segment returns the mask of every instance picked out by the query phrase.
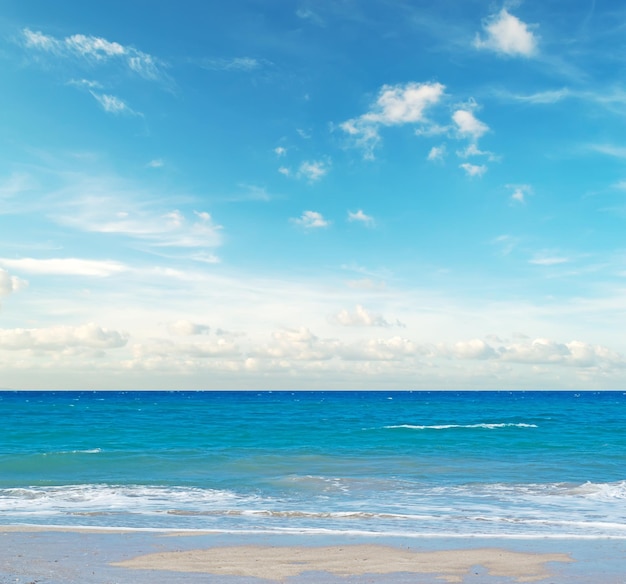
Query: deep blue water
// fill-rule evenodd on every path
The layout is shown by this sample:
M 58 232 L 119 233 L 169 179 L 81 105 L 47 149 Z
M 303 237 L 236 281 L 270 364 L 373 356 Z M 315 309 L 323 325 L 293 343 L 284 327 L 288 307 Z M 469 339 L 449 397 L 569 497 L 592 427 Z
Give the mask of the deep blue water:
M 336 532 L 368 534 L 626 537 L 626 392 L 545 392 L 0 392 L 0 508 L 3 523 L 113 526 L 236 531 Z

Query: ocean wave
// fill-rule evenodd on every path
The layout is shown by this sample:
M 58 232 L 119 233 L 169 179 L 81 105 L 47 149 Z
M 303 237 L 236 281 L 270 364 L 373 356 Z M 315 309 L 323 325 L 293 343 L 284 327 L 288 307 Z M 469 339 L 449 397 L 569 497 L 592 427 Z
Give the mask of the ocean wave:
M 525 423 L 477 423 L 475 424 L 453 424 L 431 425 L 421 425 L 405 424 L 384 426 L 384 429 L 402 429 L 429 430 L 463 429 L 489 429 L 489 430 L 509 427 L 524 428 L 537 428 L 537 424 Z
M 76 454 L 98 454 L 102 452 L 102 448 L 93 448 L 89 449 L 82 449 L 67 451 L 60 451 L 46 452 L 41 455 L 45 456 L 61 455 Z

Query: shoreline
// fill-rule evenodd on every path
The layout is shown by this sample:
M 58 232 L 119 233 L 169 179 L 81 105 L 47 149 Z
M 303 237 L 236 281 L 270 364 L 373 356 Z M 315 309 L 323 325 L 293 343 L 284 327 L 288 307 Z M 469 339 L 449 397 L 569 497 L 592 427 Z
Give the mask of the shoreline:
M 507 539 L 466 537 L 409 539 L 389 537 L 365 538 L 350 536 L 239 534 L 149 530 L 10 525 L 0 527 L 0 582 L 58 584 L 70 582 L 132 584 L 221 582 L 234 584 L 272 582 L 299 584 L 314 582 L 337 583 L 369 582 L 379 584 L 436 582 L 465 583 L 542 582 L 554 584 L 586 584 L 592 580 L 608 584 L 623 584 L 626 571 L 626 540 L 597 539 L 593 542 L 564 538 Z

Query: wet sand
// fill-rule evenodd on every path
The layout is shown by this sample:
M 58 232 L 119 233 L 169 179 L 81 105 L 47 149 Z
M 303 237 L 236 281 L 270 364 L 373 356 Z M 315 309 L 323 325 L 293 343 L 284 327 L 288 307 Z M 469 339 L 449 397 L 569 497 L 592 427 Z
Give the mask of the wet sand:
M 309 535 L 225 534 L 193 532 L 177 533 L 151 531 L 24 527 L 0 527 L 0 584 L 149 584 L 189 584 L 202 583 L 247 584 L 277 582 L 293 584 L 327 583 L 420 584 L 441 582 L 462 584 L 532 582 L 559 584 L 587 584 L 591 582 L 622 584 L 626 583 L 626 540 L 513 539 L 477 538 L 420 538 L 386 539 Z

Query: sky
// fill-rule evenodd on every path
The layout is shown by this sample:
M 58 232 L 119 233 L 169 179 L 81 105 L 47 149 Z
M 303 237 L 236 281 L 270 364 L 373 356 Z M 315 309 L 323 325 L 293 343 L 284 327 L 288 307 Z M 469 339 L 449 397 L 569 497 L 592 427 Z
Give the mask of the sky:
M 626 5 L 614 0 L 550 0 L 500 3 L 480 0 L 233 0 L 229 2 L 181 0 L 85 1 L 3 0 L 0 27 L 0 389 L 623 389 L 626 379 Z

